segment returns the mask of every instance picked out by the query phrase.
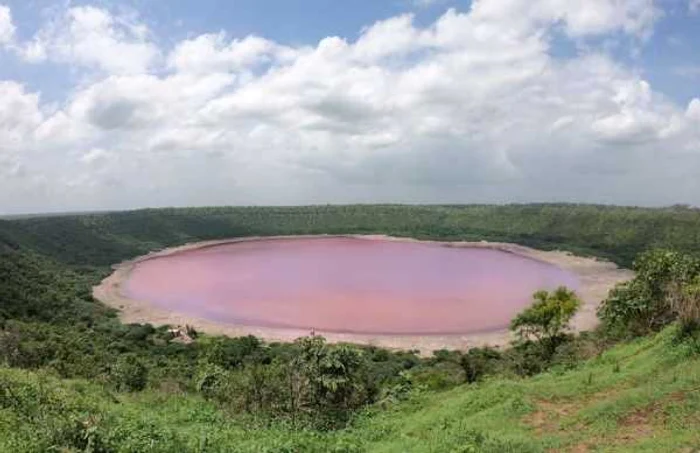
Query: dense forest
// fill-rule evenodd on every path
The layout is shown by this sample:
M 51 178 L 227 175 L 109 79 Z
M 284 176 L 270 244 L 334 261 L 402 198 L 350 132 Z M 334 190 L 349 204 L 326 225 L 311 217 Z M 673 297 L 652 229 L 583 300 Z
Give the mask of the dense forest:
M 115 213 L 0 219 L 0 451 L 31 452 L 55 451 L 128 452 L 155 451 L 538 451 L 575 446 L 586 439 L 592 445 L 610 446 L 624 438 L 630 416 L 653 409 L 642 434 L 618 447 L 668 451 L 669 446 L 697 447 L 700 406 L 697 389 L 700 383 L 700 211 L 683 207 L 652 209 L 578 205 L 446 206 L 344 206 L 157 209 Z M 429 359 L 416 354 L 350 345 L 329 345 L 320 337 L 302 338 L 291 344 L 268 344 L 254 337 L 226 338 L 189 333 L 196 340 L 188 345 L 173 337 L 166 326 L 123 325 L 115 312 L 92 300 L 90 288 L 108 273 L 112 264 L 161 248 L 201 240 L 251 235 L 376 233 L 448 240 L 483 240 L 513 242 L 546 249 L 558 248 L 608 259 L 637 270 L 637 278 L 616 288 L 600 307 L 601 328 L 578 336 L 566 332 L 566 322 L 577 308 L 574 296 L 566 291 L 534 295 L 533 308 L 514 319 L 513 329 L 521 339 L 505 350 L 436 351 Z M 578 429 L 573 431 L 541 414 L 546 406 Z M 620 429 L 612 430 L 599 425 L 601 416 Z

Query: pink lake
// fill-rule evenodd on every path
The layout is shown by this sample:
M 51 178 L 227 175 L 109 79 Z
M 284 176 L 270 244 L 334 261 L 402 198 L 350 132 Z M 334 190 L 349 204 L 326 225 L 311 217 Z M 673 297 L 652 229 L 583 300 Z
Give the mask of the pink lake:
M 578 280 L 574 274 L 547 263 L 495 249 L 450 247 L 439 244 L 329 237 L 249 241 L 213 246 L 141 261 L 133 269 L 123 289 L 125 296 L 187 315 L 230 324 L 267 327 L 314 329 L 319 331 L 373 334 L 459 334 L 491 331 L 505 328 L 517 313 L 530 304 L 532 292 L 564 285 L 577 290 Z

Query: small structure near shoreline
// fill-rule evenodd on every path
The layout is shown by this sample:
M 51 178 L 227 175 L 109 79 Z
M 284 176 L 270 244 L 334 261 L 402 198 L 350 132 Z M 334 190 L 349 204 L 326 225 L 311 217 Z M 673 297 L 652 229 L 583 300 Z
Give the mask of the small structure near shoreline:
M 196 331 L 193 327 L 189 325 L 185 325 L 184 327 L 180 326 L 173 328 L 168 329 L 168 331 L 173 337 L 171 341 L 176 343 L 189 344 L 193 343 L 196 336 Z

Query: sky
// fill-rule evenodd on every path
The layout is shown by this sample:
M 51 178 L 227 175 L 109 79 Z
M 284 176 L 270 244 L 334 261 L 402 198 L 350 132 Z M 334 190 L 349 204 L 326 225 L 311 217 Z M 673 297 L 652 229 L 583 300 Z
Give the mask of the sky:
M 0 0 L 0 214 L 208 205 L 284 205 L 338 203 L 453 203 L 578 202 L 653 206 L 677 204 L 700 205 L 700 0 L 332 0 L 94 0 L 90 1 Z

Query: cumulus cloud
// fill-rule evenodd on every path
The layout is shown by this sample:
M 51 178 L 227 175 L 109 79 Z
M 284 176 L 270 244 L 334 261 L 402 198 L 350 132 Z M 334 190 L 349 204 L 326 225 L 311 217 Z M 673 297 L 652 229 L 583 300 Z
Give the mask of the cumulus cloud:
M 288 61 L 294 58 L 296 51 L 293 49 L 256 36 L 248 36 L 243 39 L 227 41 L 226 34 L 221 32 L 216 34 L 205 34 L 179 43 L 168 57 L 168 66 L 178 72 L 192 73 L 233 72 L 247 70 L 262 64 L 271 64 L 281 61 Z
M 12 152 L 0 148 L 0 170 L 15 177 L 1 181 L 0 204 L 10 210 L 119 208 L 152 205 L 347 202 L 480 202 L 558 200 L 651 204 L 700 201 L 700 127 L 700 101 L 680 107 L 660 94 L 634 70 L 595 49 L 561 61 L 550 54 L 551 33 L 562 30 L 576 39 L 616 32 L 640 38 L 650 34 L 659 11 L 647 0 L 594 0 L 582 8 L 575 2 L 552 0 L 476 0 L 469 11 L 448 10 L 431 25 L 417 26 L 412 15 L 396 16 L 365 27 L 356 41 L 327 36 L 314 46 L 294 47 L 255 36 L 231 38 L 223 32 L 193 36 L 167 49 L 155 47 L 142 25 L 94 8 L 71 9 L 36 35 L 48 59 L 100 69 L 105 75 L 76 87 L 64 103 L 57 106 L 42 105 L 39 97 L 12 83 L 0 97 L 0 143 L 14 143 Z M 76 27 L 98 35 L 88 49 L 81 47 Z
M 568 0 L 537 0 L 526 2 L 519 0 L 500 0 L 486 1 L 480 0 L 473 3 L 473 14 L 483 20 L 504 21 L 513 26 L 524 28 L 536 27 L 554 23 L 562 24 L 567 34 L 574 37 L 578 37 L 609 32 L 617 30 L 640 37 L 648 35 L 660 13 L 652 0 L 621 0 L 617 1 L 603 0 L 572 1 Z
M 72 65 L 98 69 L 111 74 L 136 74 L 149 71 L 159 56 L 159 50 L 156 45 L 149 41 L 149 31 L 145 25 L 128 17 L 118 17 L 106 10 L 91 6 L 69 7 L 63 14 L 46 24 L 32 40 L 19 49 L 24 58 L 31 62 L 39 62 L 47 59 Z
M 34 139 L 34 132 L 44 119 L 39 107 L 39 96 L 26 91 L 25 87 L 18 83 L 10 81 L 0 81 L 0 187 L 5 196 L 0 195 L 0 202 L 5 202 L 13 196 L 7 190 L 25 180 L 30 180 L 33 176 L 27 175 L 25 161 L 29 159 L 29 154 L 36 143 Z
M 39 95 L 32 93 L 27 93 L 25 89 L 21 84 L 10 81 L 0 81 L 0 146 L 7 147 L 13 147 L 20 149 L 25 146 L 30 139 L 34 129 L 39 125 L 42 119 L 42 115 L 39 109 Z

